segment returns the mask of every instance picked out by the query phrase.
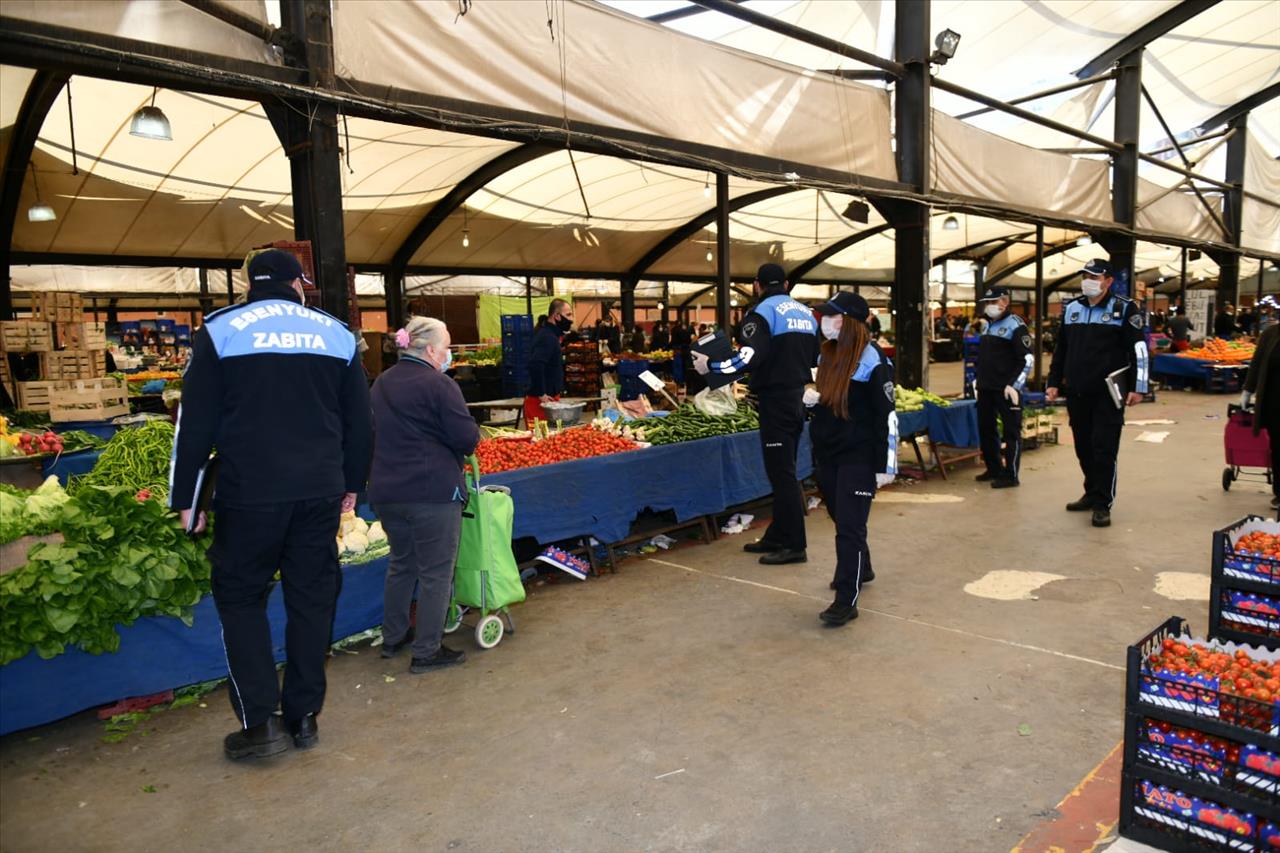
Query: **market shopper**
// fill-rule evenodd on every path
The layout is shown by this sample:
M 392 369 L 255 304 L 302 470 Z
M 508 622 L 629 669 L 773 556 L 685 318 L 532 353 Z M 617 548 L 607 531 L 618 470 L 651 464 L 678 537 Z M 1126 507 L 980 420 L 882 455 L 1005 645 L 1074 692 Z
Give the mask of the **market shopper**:
M 1213 333 L 1215 337 L 1228 340 L 1234 337 L 1237 329 L 1233 306 L 1229 303 L 1225 303 L 1220 307 L 1213 320 Z
M 538 325 L 535 331 L 529 357 L 529 385 L 524 406 L 526 424 L 538 420 L 549 420 L 541 404 L 558 400 L 565 389 L 564 362 L 561 339 L 572 327 L 573 312 L 571 307 L 565 300 L 557 298 L 552 301 L 547 316 Z
M 441 320 L 416 316 L 395 334 L 401 354 L 397 364 L 377 378 L 371 395 L 376 438 L 368 497 L 386 532 L 391 550 L 385 585 L 382 658 L 390 658 L 412 643 L 411 672 L 421 673 L 464 662 L 465 654 L 442 645 L 467 490 L 463 477 L 463 459 L 474 452 L 479 440 L 479 428 L 467 408 L 459 385 L 444 374 L 451 361 L 449 331 Z M 417 588 L 416 628 L 411 626 L 409 611 Z
M 1267 430 L 1270 445 L 1273 495 L 1271 502 L 1272 508 L 1280 508 L 1280 477 L 1274 473 L 1280 471 L 1280 325 L 1271 325 L 1265 329 L 1259 339 L 1246 376 L 1240 402 L 1242 408 L 1254 407 L 1253 430 L 1255 437 L 1263 429 Z
M 1114 280 L 1110 261 L 1093 259 L 1082 270 L 1082 296 L 1066 304 L 1045 392 L 1050 403 L 1065 395 L 1076 454 L 1085 479 L 1083 497 L 1066 505 L 1067 511 L 1091 511 L 1093 527 L 1110 526 L 1110 511 L 1115 497 L 1118 453 L 1125 406 L 1140 403 L 1148 389 L 1149 356 L 1143 328 L 1143 315 L 1132 301 L 1111 292 Z
M 1171 340 L 1171 349 L 1176 352 L 1186 351 L 1190 346 L 1190 334 L 1194 329 L 1194 325 L 1185 313 L 1185 308 L 1176 307 L 1172 309 L 1173 315 L 1168 322 L 1168 330 Z
M 990 482 L 993 489 L 1019 486 L 1019 471 L 1022 411 L 1021 396 L 1034 362 L 1031 335 L 1022 319 L 1010 311 L 1010 295 L 1007 288 L 996 286 L 987 289 L 981 300 L 989 325 L 980 338 L 976 378 L 978 422 L 982 457 L 987 469 L 975 479 Z M 1003 429 L 997 429 L 997 417 Z M 1003 435 L 1003 452 L 1001 448 L 1001 431 Z
M 898 441 L 892 364 L 870 336 L 867 302 L 860 295 L 844 290 L 816 310 L 821 316 L 822 344 L 815 389 L 805 392 L 805 403 L 814 406 L 810 430 L 816 464 L 816 474 L 828 512 L 836 527 L 836 566 L 833 584 L 835 600 L 819 617 L 828 625 L 841 626 L 858 616 L 857 603 L 862 585 L 874 579 L 867 539 L 867 524 L 872 500 L 878 488 L 893 482 L 896 474 Z
M 745 317 L 739 331 L 740 348 L 731 358 L 712 363 L 704 353 L 693 353 L 694 369 L 701 374 L 713 373 L 735 375 L 750 373 L 749 387 L 758 399 L 760 430 L 765 470 L 772 488 L 773 519 L 762 538 L 744 546 L 747 552 L 761 554 L 759 562 L 772 565 L 807 561 L 803 493 L 796 476 L 796 454 L 805 419 L 802 397 L 816 359 L 817 326 L 811 309 L 789 296 L 789 285 L 782 267 L 768 262 L 759 267 L 754 287 L 758 301 Z
M 318 743 L 316 717 L 323 707 L 326 684 L 324 669 L 340 578 L 336 544 L 340 512 L 352 510 L 368 473 L 372 439 L 368 384 L 353 335 L 342 322 L 321 311 L 303 306 L 301 266 L 291 254 L 273 249 L 254 256 L 248 266 L 248 302 L 211 313 L 193 339 L 193 354 L 186 371 L 171 465 L 170 506 L 190 521 L 198 473 L 216 445 L 219 460 L 213 544 L 208 553 L 212 568 L 212 593 L 221 620 L 230 680 L 229 698 L 243 727 L 225 738 L 225 754 L 234 759 L 277 754 L 287 748 L 289 734 L 299 749 Z M 283 692 L 278 683 L 266 608 L 273 577 L 279 570 L 287 618 Z

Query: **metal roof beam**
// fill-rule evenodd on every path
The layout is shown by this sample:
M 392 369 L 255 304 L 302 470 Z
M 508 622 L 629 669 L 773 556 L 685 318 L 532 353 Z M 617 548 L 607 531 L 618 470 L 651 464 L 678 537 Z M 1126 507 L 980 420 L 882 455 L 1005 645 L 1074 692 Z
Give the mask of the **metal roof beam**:
M 881 225 L 859 231 L 830 245 L 800 264 L 791 271 L 788 278 L 793 287 L 801 281 L 808 273 L 827 260 L 842 251 L 862 241 L 892 228 L 891 224 L 887 222 Z
M 1003 268 L 986 279 L 986 285 L 991 286 L 1007 278 L 1019 269 L 1036 262 L 1038 255 L 1034 253 L 1027 258 L 1013 263 Z M 1047 247 L 1039 257 L 1046 258 L 1065 252 L 1077 245 L 1074 239 L 1051 247 Z
M 1134 51 L 1142 48 L 1203 12 L 1217 4 L 1220 0 L 1184 0 L 1108 48 L 1073 73 L 1078 79 L 1091 77 L 1108 70 L 1120 59 Z
M 663 24 L 672 21 L 678 20 L 707 12 L 708 9 L 699 5 L 689 5 L 653 15 L 647 16 L 646 20 L 656 23 Z M 738 2 L 738 0 L 732 0 L 732 2 Z
M 1280 96 L 1280 81 L 1270 85 L 1232 105 L 1224 109 L 1198 126 L 1197 130 L 1201 134 L 1209 132 L 1239 116 Z

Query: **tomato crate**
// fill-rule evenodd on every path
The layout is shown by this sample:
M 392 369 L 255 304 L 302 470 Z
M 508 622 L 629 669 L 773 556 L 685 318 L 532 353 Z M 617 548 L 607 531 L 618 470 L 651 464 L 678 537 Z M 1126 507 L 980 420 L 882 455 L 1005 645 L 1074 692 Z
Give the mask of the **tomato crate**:
M 48 380 L 65 380 L 95 378 L 105 375 L 105 355 L 103 351 L 78 350 L 63 350 L 40 354 L 40 368 L 42 378 Z
M 49 415 L 52 422 L 99 421 L 130 414 L 127 387 L 122 380 L 112 377 L 76 380 L 55 383 L 50 393 Z
M 46 352 L 53 349 L 52 325 L 46 322 L 29 320 L 0 321 L 0 352 Z
M 1169 776 L 1161 771 L 1136 768 L 1122 772 L 1119 831 L 1122 836 L 1174 853 L 1188 851 L 1242 851 L 1259 853 L 1280 849 L 1280 830 L 1275 812 L 1263 813 L 1235 807 L 1219 792 L 1205 789 L 1202 784 Z
M 1215 580 L 1211 585 L 1209 631 L 1210 636 L 1229 641 L 1258 644 L 1274 651 L 1280 648 L 1280 597 L 1233 588 L 1230 581 L 1222 583 Z
M 1228 799 L 1241 809 L 1275 815 L 1280 807 L 1280 753 L 1271 752 L 1245 740 L 1228 739 L 1207 734 L 1194 729 L 1154 719 L 1143 714 L 1130 712 L 1126 716 L 1125 739 L 1125 759 L 1127 767 L 1134 767 L 1139 773 L 1151 768 L 1199 785 L 1202 791 Z
M 1280 536 L 1280 522 L 1252 515 L 1214 532 L 1213 537 L 1212 570 L 1214 579 L 1221 578 L 1223 583 L 1242 590 L 1275 595 L 1280 595 L 1280 553 L 1268 555 L 1265 551 L 1248 549 L 1249 540 L 1267 536 Z
M 1255 745 L 1268 752 L 1280 753 L 1280 700 L 1266 684 L 1267 678 L 1249 673 L 1227 674 L 1227 663 L 1222 663 L 1222 676 L 1154 668 L 1154 663 L 1167 651 L 1185 647 L 1177 654 L 1187 654 L 1197 645 L 1207 644 L 1191 637 L 1183 619 L 1174 616 L 1127 650 L 1125 710 L 1218 737 Z M 1207 646 L 1220 662 L 1223 656 L 1231 663 L 1230 670 L 1235 673 L 1238 653 L 1245 653 L 1258 666 L 1270 668 L 1280 664 L 1280 654 L 1258 646 L 1228 641 L 1210 640 Z M 1258 698 L 1258 689 L 1264 690 L 1265 698 Z M 1240 695 L 1247 690 L 1256 696 Z

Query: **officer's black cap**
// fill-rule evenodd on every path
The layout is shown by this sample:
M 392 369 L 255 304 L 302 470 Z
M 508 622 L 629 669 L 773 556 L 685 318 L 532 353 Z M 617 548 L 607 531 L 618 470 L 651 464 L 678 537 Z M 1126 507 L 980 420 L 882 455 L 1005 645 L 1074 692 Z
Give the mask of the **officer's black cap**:
M 831 300 L 819 306 L 815 310 L 822 315 L 846 315 L 861 321 L 866 321 L 870 313 L 869 305 L 863 297 L 851 291 L 840 291 L 835 294 Z
M 1102 259 L 1092 259 L 1081 270 L 1082 274 L 1114 277 L 1113 268 L 1109 261 Z
M 783 287 L 786 281 L 786 274 L 782 267 L 773 263 L 766 263 L 759 267 L 756 277 L 756 281 L 760 284 L 762 288 L 778 288 Z
M 248 271 L 250 286 L 275 282 L 280 283 L 289 283 L 298 278 L 310 285 L 310 280 L 306 278 L 300 263 L 293 254 L 277 249 L 271 249 L 255 255 L 249 262 Z
M 979 301 L 994 301 L 1003 298 L 1010 297 L 1010 292 L 1008 288 L 1001 286 L 992 286 L 987 289 Z

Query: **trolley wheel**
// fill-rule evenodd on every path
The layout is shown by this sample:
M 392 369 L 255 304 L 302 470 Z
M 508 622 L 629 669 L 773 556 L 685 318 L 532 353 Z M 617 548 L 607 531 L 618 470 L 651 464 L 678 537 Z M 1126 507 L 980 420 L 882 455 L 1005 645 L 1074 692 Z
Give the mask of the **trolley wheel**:
M 515 627 L 513 618 L 509 610 L 504 609 L 502 612 L 506 625 L 506 634 L 515 634 Z
M 1232 483 L 1235 479 L 1235 475 L 1231 466 L 1223 469 L 1222 480 L 1222 487 L 1225 491 L 1229 491 Z
M 464 608 L 457 604 L 451 602 L 448 608 L 443 630 L 445 634 L 450 634 L 456 632 L 461 627 Z
M 490 649 L 498 645 L 502 638 L 504 631 L 504 626 L 500 617 L 494 614 L 490 614 L 483 617 L 478 623 L 475 630 L 476 643 L 483 649 Z

